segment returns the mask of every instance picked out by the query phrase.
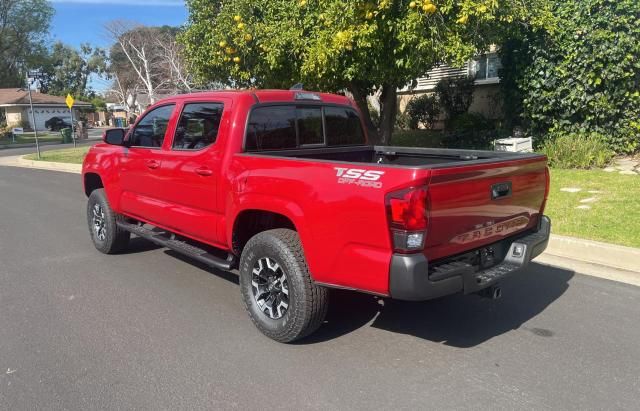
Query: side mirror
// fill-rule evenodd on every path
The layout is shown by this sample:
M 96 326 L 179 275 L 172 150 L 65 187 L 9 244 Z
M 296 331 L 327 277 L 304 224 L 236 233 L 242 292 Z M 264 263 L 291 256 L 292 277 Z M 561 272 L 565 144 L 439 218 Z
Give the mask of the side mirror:
M 121 128 L 117 128 L 115 129 L 110 129 L 105 131 L 103 135 L 103 141 L 108 144 L 112 145 L 123 146 L 124 144 L 125 130 Z

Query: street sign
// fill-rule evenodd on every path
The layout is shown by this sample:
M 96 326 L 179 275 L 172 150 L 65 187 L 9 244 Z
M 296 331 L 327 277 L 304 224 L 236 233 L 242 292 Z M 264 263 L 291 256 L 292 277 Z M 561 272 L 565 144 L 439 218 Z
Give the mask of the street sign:
M 24 134 L 24 129 L 22 128 L 13 128 L 12 131 L 12 133 L 16 135 L 20 135 Z
M 68 94 L 65 101 L 69 109 L 71 110 L 73 106 L 75 101 L 73 97 L 69 94 Z

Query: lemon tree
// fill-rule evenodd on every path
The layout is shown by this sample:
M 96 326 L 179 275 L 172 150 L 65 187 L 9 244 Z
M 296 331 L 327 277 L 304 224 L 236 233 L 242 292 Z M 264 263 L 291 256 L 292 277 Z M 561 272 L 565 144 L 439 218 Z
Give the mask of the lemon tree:
M 287 88 L 301 81 L 306 88 L 327 91 L 349 90 L 360 107 L 371 135 L 377 143 L 389 144 L 397 109 L 397 90 L 425 73 L 439 62 L 462 64 L 479 51 L 498 41 L 512 29 L 518 27 L 545 28 L 550 26 L 552 19 L 546 0 L 532 0 L 525 2 L 518 0 L 425 0 L 417 1 L 395 0 L 226 0 L 187 0 L 190 20 L 180 38 L 186 49 L 185 53 L 196 73 L 203 81 L 218 82 L 238 87 L 268 87 Z M 367 109 L 366 96 L 379 90 L 381 110 L 379 124 L 374 124 Z

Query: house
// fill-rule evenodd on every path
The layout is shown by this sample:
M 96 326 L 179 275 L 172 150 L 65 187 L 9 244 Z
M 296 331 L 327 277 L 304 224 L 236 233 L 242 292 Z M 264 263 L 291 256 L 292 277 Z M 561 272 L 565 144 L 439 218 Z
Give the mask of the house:
M 33 118 L 30 107 L 28 91 L 23 89 L 11 88 L 9 89 L 0 89 L 0 109 L 6 121 L 8 127 L 19 127 L 28 125 L 30 129 L 34 129 Z M 71 114 L 65 102 L 65 97 L 49 95 L 33 91 L 31 92 L 35 119 L 35 126 L 37 130 L 45 130 L 45 122 L 53 117 L 61 117 L 69 123 L 71 119 Z M 88 109 L 93 106 L 89 103 L 77 100 L 74 102 L 74 119 L 79 118 L 79 109 Z
M 500 59 L 495 50 L 478 56 L 462 67 L 457 68 L 442 64 L 427 72 L 424 76 L 417 79 L 413 88 L 406 87 L 398 91 L 398 106 L 401 112 L 404 112 L 409 101 L 416 96 L 434 93 L 436 85 L 441 79 L 451 77 L 471 76 L 475 79 L 473 99 L 469 111 L 481 114 L 490 119 L 499 119 L 503 117 L 502 100 L 500 93 L 500 85 L 499 71 L 502 67 Z

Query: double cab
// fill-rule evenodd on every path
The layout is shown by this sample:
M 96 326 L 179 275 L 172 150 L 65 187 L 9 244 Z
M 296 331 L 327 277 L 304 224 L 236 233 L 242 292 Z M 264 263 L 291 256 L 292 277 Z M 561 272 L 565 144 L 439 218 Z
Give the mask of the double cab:
M 523 268 L 547 247 L 551 221 L 543 214 L 549 188 L 549 173 L 545 156 L 539 154 L 380 146 L 370 145 L 357 105 L 348 97 L 300 90 L 251 90 L 208 92 L 175 96 L 152 105 L 130 129 L 112 129 L 105 132 L 102 143 L 92 146 L 83 164 L 84 191 L 88 197 L 87 216 L 90 234 L 97 250 L 113 255 L 125 249 L 132 233 L 222 270 L 238 270 L 242 298 L 252 322 L 266 335 L 282 343 L 308 336 L 321 325 L 326 314 L 329 288 L 342 288 L 403 300 L 427 300 L 458 293 L 480 293 L 496 298 L 500 295 L 499 281 Z

